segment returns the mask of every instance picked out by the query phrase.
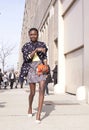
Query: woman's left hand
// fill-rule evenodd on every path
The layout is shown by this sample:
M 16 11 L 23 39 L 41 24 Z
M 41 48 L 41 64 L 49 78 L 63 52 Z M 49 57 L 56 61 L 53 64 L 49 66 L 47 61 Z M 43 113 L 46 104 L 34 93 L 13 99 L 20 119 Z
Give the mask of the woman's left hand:
M 45 53 L 45 48 L 37 48 L 36 50 L 37 52 L 41 52 Z

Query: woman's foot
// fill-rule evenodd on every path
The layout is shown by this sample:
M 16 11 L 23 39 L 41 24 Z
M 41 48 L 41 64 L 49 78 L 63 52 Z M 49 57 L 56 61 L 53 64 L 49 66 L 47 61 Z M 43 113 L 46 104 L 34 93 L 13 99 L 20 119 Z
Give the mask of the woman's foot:
M 29 108 L 28 110 L 28 114 L 32 114 L 32 108 Z
M 28 109 L 28 117 L 32 117 L 32 109 Z
M 40 120 L 36 120 L 36 124 L 37 122 L 38 124 L 42 122 Z
M 37 124 L 41 123 L 40 119 L 40 115 L 41 114 L 37 113 L 36 118 L 36 123 L 39 123 Z
M 40 121 L 40 113 L 37 113 L 36 117 L 36 121 Z

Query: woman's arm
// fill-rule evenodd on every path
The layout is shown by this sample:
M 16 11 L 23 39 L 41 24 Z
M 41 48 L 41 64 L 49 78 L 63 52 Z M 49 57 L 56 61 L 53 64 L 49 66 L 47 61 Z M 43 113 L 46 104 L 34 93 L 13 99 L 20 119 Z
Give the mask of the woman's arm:
M 31 60 L 33 58 L 35 53 L 40 52 L 46 53 L 45 52 L 45 48 L 37 48 L 28 55 L 28 56 Z
M 36 50 L 32 51 L 28 56 L 31 60 L 33 58 L 35 53 L 36 53 Z

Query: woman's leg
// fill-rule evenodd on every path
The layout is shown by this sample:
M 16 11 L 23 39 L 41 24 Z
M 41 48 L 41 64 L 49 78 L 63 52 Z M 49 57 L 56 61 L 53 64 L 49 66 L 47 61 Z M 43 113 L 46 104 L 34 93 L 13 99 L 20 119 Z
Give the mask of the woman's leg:
M 32 114 L 32 106 L 33 100 L 35 93 L 35 83 L 30 83 L 30 87 L 29 85 L 30 89 L 29 100 L 29 105 L 28 114 Z
M 45 81 L 41 81 L 39 84 L 39 97 L 38 110 L 36 117 L 36 120 L 40 120 L 40 116 L 43 104 L 44 99 L 45 87 Z

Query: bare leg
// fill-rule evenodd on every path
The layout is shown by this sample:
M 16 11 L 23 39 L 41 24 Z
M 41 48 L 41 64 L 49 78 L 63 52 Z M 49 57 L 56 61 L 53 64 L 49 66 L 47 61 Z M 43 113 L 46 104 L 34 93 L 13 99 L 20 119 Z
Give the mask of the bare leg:
M 33 100 L 35 93 L 35 83 L 31 83 L 29 87 L 30 87 L 29 102 L 29 105 L 28 114 L 32 114 L 32 106 Z
M 39 97 L 38 110 L 36 117 L 36 120 L 40 120 L 40 116 L 43 104 L 44 98 L 45 86 L 45 81 L 41 81 L 39 84 Z

